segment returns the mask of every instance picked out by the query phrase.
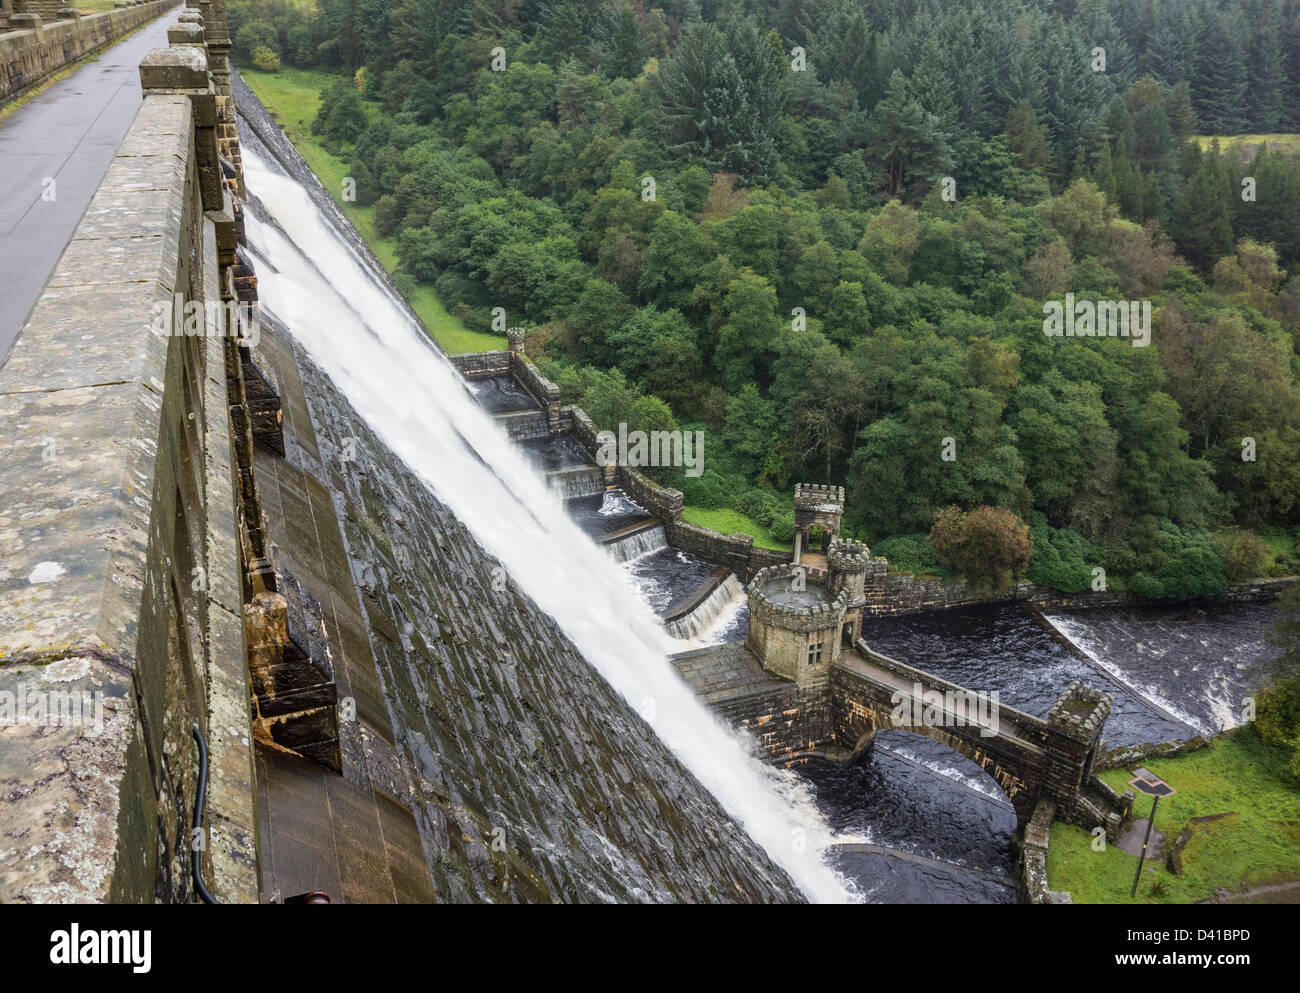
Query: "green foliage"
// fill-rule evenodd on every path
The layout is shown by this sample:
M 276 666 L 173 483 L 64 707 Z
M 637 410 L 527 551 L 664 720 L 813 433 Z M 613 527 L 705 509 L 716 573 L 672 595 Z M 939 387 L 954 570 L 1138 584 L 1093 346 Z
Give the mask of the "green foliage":
M 328 90 L 323 93 L 319 111 L 311 127 L 312 133 L 318 135 L 330 146 L 339 146 L 355 142 L 369 124 L 360 96 L 349 79 L 338 79 Z
M 941 564 L 965 578 L 974 590 L 1004 592 L 1023 574 L 1031 558 L 1032 544 L 1029 528 L 1011 511 L 1001 507 L 980 506 L 966 513 L 954 505 L 936 512 L 927 540 L 934 549 Z
M 265 45 L 257 45 L 252 52 L 252 61 L 254 66 L 261 71 L 274 73 L 279 71 L 281 67 L 280 55 L 273 49 Z
M 1045 585 L 1066 593 L 1076 593 L 1090 588 L 1093 580 L 1093 569 L 1102 565 L 1102 556 L 1094 545 L 1076 532 L 1066 529 L 1056 529 L 1044 524 L 1031 528 L 1033 550 L 1027 573 L 1028 581 Z
M 1256 577 L 1264 574 L 1272 556 L 1268 545 L 1250 530 L 1237 528 L 1230 528 L 1217 533 L 1214 537 L 1224 562 L 1224 569 L 1228 579 L 1235 582 Z
M 873 554 L 888 559 L 890 568 L 922 575 L 940 573 L 940 563 L 938 554 L 933 545 L 926 540 L 927 536 L 923 532 L 890 537 L 875 544 L 872 549 Z
M 283 60 L 277 80 L 329 77 L 318 106 L 284 115 L 313 118 L 314 144 L 338 154 L 311 160 L 332 190 L 343 173 L 356 180 L 357 202 L 345 206 L 380 237 L 405 292 L 468 348 L 501 306 L 510 321 L 547 325 L 547 347 L 580 402 L 590 388 L 611 413 L 705 422 L 720 469 L 683 485 L 701 509 L 722 512 L 749 492 L 785 492 L 794 478 L 847 484 L 846 524 L 869 539 L 924 531 L 940 507 L 1007 507 L 1034 523 L 1039 548 L 1029 569 L 1059 588 L 1078 587 L 1090 561 L 1156 595 L 1202 595 L 1224 577 L 1300 566 L 1277 548 L 1265 563 L 1247 539 L 1219 552 L 1207 535 L 1243 526 L 1263 535 L 1300 525 L 1300 160 L 1289 137 L 1192 140 L 1197 131 L 1300 127 L 1300 21 L 1287 5 L 1240 14 L 1225 0 L 1195 5 L 1098 3 L 863 6 L 855 0 L 655 5 L 408 0 L 230 0 L 228 18 L 237 62 Z M 1042 304 L 1067 292 L 1095 299 L 1150 299 L 1156 314 L 1152 345 L 1044 337 Z M 1107 48 L 1107 72 L 1083 71 L 1093 45 Z M 757 503 L 748 509 L 783 533 L 792 523 Z M 1257 180 L 1256 201 L 1241 199 L 1243 175 Z M 489 65 L 497 44 L 508 52 L 504 72 Z M 794 45 L 809 58 L 803 71 L 791 71 Z M 945 177 L 956 181 L 956 201 L 939 194 Z M 1255 441 L 1255 460 L 1241 459 L 1245 437 Z M 618 369 L 623 386 L 595 379 Z
M 1131 589 L 1146 599 L 1195 599 L 1217 595 L 1228 585 L 1223 558 L 1212 538 L 1204 532 L 1182 529 L 1167 520 L 1161 520 L 1152 532 L 1150 525 L 1144 525 L 1134 540 L 1138 553 L 1138 571 L 1132 576 Z

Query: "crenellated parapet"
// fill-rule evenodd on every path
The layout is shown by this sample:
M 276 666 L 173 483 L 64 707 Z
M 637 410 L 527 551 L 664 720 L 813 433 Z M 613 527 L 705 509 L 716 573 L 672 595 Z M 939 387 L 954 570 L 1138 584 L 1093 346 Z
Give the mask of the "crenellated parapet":
M 820 688 L 826 686 L 830 663 L 839 658 L 841 650 L 841 633 L 847 602 L 843 593 L 829 590 L 829 572 L 791 563 L 764 568 L 753 576 L 748 587 L 749 619 L 748 644 L 761 665 L 771 673 L 794 681 L 803 689 Z
M 843 487 L 823 484 L 796 484 L 794 497 L 795 537 L 794 561 L 799 562 L 803 549 L 807 548 L 813 526 L 820 528 L 822 533 L 823 553 L 829 548 L 830 543 L 840 530 L 845 496 Z
M 796 484 L 794 499 L 795 510 L 806 510 L 824 513 L 843 513 L 845 494 L 843 486 L 816 484 Z

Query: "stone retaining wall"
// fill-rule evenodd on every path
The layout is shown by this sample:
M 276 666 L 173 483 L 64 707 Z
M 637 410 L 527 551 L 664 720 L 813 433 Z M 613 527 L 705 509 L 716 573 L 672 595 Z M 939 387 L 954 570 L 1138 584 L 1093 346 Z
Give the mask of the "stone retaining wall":
M 1123 590 L 1090 591 L 1068 594 L 1047 586 L 1025 582 L 1015 584 L 1009 591 L 1002 593 L 975 593 L 965 580 L 944 580 L 937 577 L 920 577 L 907 573 L 889 573 L 887 559 L 877 558 L 869 562 L 866 575 L 866 614 L 876 616 L 900 615 L 984 604 L 1027 601 L 1042 609 L 1063 609 L 1074 610 L 1129 606 L 1154 606 L 1168 602 L 1147 600 Z M 1235 584 L 1213 598 L 1214 602 L 1272 602 L 1284 590 L 1300 581 L 1300 577 L 1280 577 Z
M 451 362 L 463 376 L 469 379 L 508 374 L 511 368 L 510 355 L 508 351 L 501 350 L 478 353 L 467 353 L 449 356 Z
M 1049 799 L 1043 798 L 1036 805 L 1032 818 L 1025 828 L 1021 859 L 1021 900 L 1030 904 L 1073 904 L 1069 892 L 1050 891 L 1048 887 L 1047 870 L 1051 826 L 1055 815 L 1056 804 Z
M 38 12 L 33 25 L 26 20 L 32 15 L 15 14 L 11 19 L 11 27 L 22 29 L 0 32 L 0 104 L 9 101 L 57 71 L 119 38 L 177 5 L 176 0 L 140 0 L 114 10 L 86 16 L 54 20 L 42 19 Z
M 713 530 L 681 520 L 666 524 L 667 540 L 673 546 L 684 550 L 714 564 L 726 567 L 743 579 L 749 576 L 750 560 L 753 538 L 747 535 L 725 535 Z

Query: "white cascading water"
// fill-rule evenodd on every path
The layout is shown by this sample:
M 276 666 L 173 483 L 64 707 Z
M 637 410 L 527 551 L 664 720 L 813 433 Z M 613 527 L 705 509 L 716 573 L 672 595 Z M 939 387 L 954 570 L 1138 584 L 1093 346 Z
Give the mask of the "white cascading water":
M 561 500 L 598 495 L 604 490 L 603 470 L 594 466 L 590 468 L 581 468 L 557 470 L 547 473 L 547 486 Z
M 668 634 L 675 639 L 693 642 L 692 647 L 701 647 L 711 643 L 707 636 L 720 626 L 720 622 L 729 622 L 738 610 L 746 605 L 746 595 L 740 582 L 734 574 L 728 574 L 700 604 L 688 614 L 665 624 Z
M 620 564 L 627 564 L 643 556 L 668 547 L 666 531 L 662 525 L 658 525 L 603 545 L 607 552 Z
M 247 182 L 281 230 L 245 212 L 250 247 L 268 263 L 258 267 L 259 296 L 342 391 L 388 447 L 409 465 L 503 565 L 518 586 L 557 622 L 585 657 L 620 694 L 643 715 L 658 736 L 813 902 L 843 902 L 853 897 L 820 853 L 835 840 L 794 775 L 763 765 L 731 730 L 718 723 L 679 678 L 666 657 L 675 647 L 635 591 L 622 568 L 580 530 L 500 428 L 473 401 L 453 367 L 317 210 L 309 195 L 293 178 L 275 173 L 250 146 L 242 153 Z

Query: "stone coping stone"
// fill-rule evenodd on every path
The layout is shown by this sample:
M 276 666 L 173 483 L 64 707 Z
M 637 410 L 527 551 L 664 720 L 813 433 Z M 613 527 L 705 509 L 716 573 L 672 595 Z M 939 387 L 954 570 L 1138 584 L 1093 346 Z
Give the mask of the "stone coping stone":
M 85 649 L 130 662 L 134 654 L 168 358 L 171 339 L 149 328 L 155 302 L 169 301 L 176 276 L 184 176 L 164 153 L 146 169 L 159 183 L 176 182 L 176 199 L 145 189 L 120 189 L 138 182 L 131 170 L 111 168 L 0 373 L 0 544 L 0 663 Z M 154 128 L 161 148 L 178 147 L 191 122 L 189 103 L 184 97 L 147 99 L 136 120 Z M 114 210 L 123 197 L 136 200 L 137 234 L 118 229 Z M 139 197 L 152 197 L 152 211 Z

